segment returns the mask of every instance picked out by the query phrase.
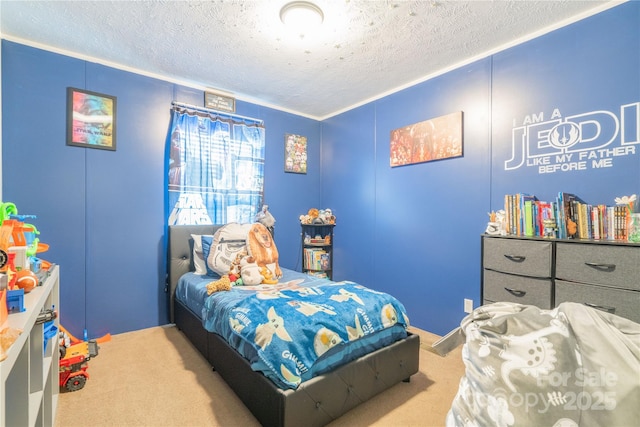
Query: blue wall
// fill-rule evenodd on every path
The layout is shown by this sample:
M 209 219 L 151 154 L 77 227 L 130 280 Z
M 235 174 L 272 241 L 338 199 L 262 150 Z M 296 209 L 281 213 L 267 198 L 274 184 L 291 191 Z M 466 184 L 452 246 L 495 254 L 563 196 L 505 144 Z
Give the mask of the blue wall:
M 93 337 L 139 329 L 168 323 L 167 296 L 165 292 L 166 257 L 165 252 L 165 142 L 168 131 L 172 100 L 202 106 L 204 95 L 202 91 L 2 40 L 3 139 L 3 199 L 16 203 L 20 213 L 38 215 L 33 222 L 41 232 L 40 239 L 50 245 L 50 250 L 40 256 L 61 266 L 61 301 L 60 314 L 63 325 L 74 335 L 81 337 L 84 329 Z M 320 203 L 320 193 L 308 190 L 320 187 L 320 122 L 244 102 L 237 102 L 237 114 L 263 119 L 266 124 L 265 199 L 277 221 L 276 226 L 282 265 L 294 267 L 298 257 L 299 235 L 298 214 Z M 66 146 L 66 89 L 68 85 L 117 96 L 117 151 L 107 151 Z M 308 139 L 310 159 L 307 175 L 284 174 L 284 132 L 306 135 Z
M 561 191 L 578 194 L 588 203 L 613 205 L 615 196 L 639 194 L 640 180 L 639 133 L 640 71 L 640 4 L 633 2 L 608 11 L 496 55 L 493 62 L 492 146 L 493 150 L 492 177 L 492 205 L 497 206 L 502 195 L 523 192 L 536 194 L 539 198 L 550 201 Z M 582 126 L 581 141 L 564 151 L 544 142 L 546 134 L 562 119 Z M 523 145 L 519 137 L 524 134 L 530 137 Z M 623 124 L 626 130 L 624 142 L 621 133 Z M 517 166 L 521 159 L 524 165 Z
M 615 197 L 640 192 L 640 3 L 634 2 L 622 5 L 343 114 L 323 122 L 323 203 L 333 208 L 340 223 L 336 229 L 336 278 L 359 280 L 375 288 L 395 294 L 406 306 L 414 325 L 443 335 L 457 325 L 463 316 L 463 299 L 471 298 L 477 307 L 480 297 L 480 235 L 485 229 L 489 211 L 502 209 L 505 195 L 528 191 L 543 200 L 553 201 L 559 191 L 577 193 L 586 202 L 613 205 Z M 394 168 L 389 167 L 389 142 L 391 130 L 457 111 L 464 111 L 464 157 Z M 581 123 L 581 137 L 564 150 L 549 144 L 553 127 L 564 120 Z M 514 168 L 513 153 L 523 153 L 524 165 Z M 525 128 L 530 136 L 525 147 L 517 128 Z M 627 130 L 624 142 L 621 135 L 622 126 Z M 543 171 L 535 162 L 543 162 Z
M 480 295 L 480 238 L 491 210 L 500 209 L 505 193 L 529 192 L 550 200 L 560 191 L 575 192 L 588 202 L 613 204 L 613 197 L 640 192 L 639 121 L 634 107 L 640 100 L 640 2 L 630 2 L 321 122 L 241 101 L 237 104 L 237 113 L 265 120 L 266 130 L 265 198 L 277 220 L 276 234 L 283 267 L 300 267 L 298 216 L 312 207 L 333 209 L 339 222 L 335 230 L 335 279 L 350 279 L 394 294 L 406 304 L 413 325 L 443 335 L 463 318 L 463 298 L 472 298 L 477 306 Z M 42 240 L 52 246 L 42 257 L 61 265 L 61 322 L 75 334 L 86 328 L 90 336 L 123 332 L 166 323 L 164 197 L 164 152 L 171 100 L 202 106 L 202 91 L 5 41 L 2 46 L 3 122 L 3 193 L 5 201 L 15 201 L 21 213 L 36 214 Z M 389 138 L 391 130 L 456 111 L 464 111 L 464 157 L 394 168 L 389 167 Z M 68 85 L 118 96 L 118 149 L 114 152 L 65 146 L 66 92 Z M 307 135 L 310 162 L 307 175 L 283 173 L 284 133 Z M 582 122 L 582 141 L 564 149 L 548 144 L 552 128 L 562 120 Z M 605 157 L 579 165 L 579 154 Z M 572 165 L 583 170 L 562 172 Z M 524 130 L 529 137 L 522 152 Z M 537 161 L 549 169 L 543 174 Z M 515 162 L 519 152 L 523 164 Z
M 463 298 L 479 299 L 479 236 L 485 225 L 486 214 L 489 210 L 490 164 L 489 140 L 490 60 L 484 60 L 459 69 L 355 110 L 327 120 L 323 125 L 323 163 L 324 179 L 323 203 L 334 208 L 338 221 L 335 240 L 338 250 L 335 258 L 336 278 L 359 281 L 395 295 L 405 304 L 414 325 L 442 334 L 461 321 Z M 464 111 L 464 156 L 460 158 L 393 168 L 389 164 L 389 139 L 391 130 L 456 111 Z

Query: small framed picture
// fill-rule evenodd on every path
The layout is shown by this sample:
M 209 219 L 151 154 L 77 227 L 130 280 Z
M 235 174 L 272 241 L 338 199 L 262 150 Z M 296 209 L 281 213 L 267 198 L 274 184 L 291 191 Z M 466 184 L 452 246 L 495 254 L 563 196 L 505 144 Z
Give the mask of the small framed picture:
M 291 134 L 285 134 L 285 172 L 304 174 L 307 174 L 307 138 L 303 136 Z
M 116 151 L 116 97 L 76 88 L 68 87 L 67 92 L 67 145 Z
M 211 109 L 233 113 L 236 111 L 235 98 L 228 96 L 211 92 L 205 92 L 205 107 Z

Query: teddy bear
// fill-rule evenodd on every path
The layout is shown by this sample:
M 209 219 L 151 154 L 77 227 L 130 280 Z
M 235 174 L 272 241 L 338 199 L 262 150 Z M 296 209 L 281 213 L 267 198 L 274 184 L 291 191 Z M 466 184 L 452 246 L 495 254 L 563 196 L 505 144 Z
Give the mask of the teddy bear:
M 257 264 L 252 256 L 246 256 L 241 259 L 240 264 L 240 272 L 242 280 L 245 285 L 257 285 L 262 283 L 263 277 L 260 272 L 260 268 Z
M 224 275 L 219 279 L 208 284 L 207 285 L 207 294 L 210 295 L 216 292 L 221 291 L 229 291 L 231 288 L 231 283 L 229 275 Z
M 312 208 L 310 209 L 309 209 L 306 215 L 301 215 L 300 214 L 299 219 L 302 224 L 312 224 L 318 218 L 319 214 L 319 210 L 316 208 Z

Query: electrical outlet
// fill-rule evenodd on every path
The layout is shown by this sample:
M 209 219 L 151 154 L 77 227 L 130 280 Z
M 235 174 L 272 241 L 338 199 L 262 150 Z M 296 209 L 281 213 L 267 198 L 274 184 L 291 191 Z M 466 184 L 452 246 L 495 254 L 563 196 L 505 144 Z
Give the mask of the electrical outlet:
M 469 299 L 464 299 L 464 312 L 467 313 L 471 313 L 473 310 L 473 300 Z

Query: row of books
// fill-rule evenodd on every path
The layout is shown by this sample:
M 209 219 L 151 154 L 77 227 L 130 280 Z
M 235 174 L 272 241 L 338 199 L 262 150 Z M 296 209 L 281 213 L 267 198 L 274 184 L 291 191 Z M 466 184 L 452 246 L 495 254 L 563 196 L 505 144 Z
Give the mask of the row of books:
M 307 271 L 306 273 L 307 275 L 319 278 L 328 278 L 328 276 L 326 272 L 322 271 Z
M 311 270 L 330 270 L 330 253 L 321 248 L 304 248 L 304 268 Z
M 505 229 L 507 235 L 538 237 L 572 238 L 602 240 L 627 240 L 627 208 L 623 206 L 592 205 L 585 202 L 572 193 L 560 192 L 554 202 L 540 201 L 533 195 L 522 193 L 511 195 L 505 195 Z

